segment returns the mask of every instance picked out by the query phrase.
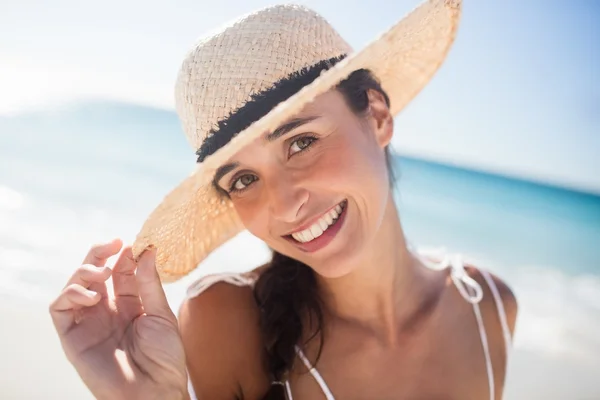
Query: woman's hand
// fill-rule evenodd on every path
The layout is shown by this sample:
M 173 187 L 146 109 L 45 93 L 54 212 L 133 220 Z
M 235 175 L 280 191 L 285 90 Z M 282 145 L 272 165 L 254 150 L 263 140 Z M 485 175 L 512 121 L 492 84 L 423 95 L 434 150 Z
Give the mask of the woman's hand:
M 110 243 L 93 247 L 50 308 L 52 318 L 67 357 L 91 392 L 99 399 L 178 399 L 187 398 L 187 377 L 184 352 L 176 318 L 169 306 L 155 267 L 155 250 L 147 250 L 136 264 L 130 247 L 123 249 L 112 271 L 105 264 L 107 259 L 120 251 L 123 242 L 116 240 Z M 114 298 L 108 297 L 106 280 L 113 275 Z

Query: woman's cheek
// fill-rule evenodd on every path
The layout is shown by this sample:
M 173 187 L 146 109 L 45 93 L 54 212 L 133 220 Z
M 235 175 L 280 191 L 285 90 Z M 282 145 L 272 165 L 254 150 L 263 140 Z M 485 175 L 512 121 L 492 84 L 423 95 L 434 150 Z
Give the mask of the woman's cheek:
M 260 236 L 259 228 L 267 226 L 267 221 L 262 221 L 264 218 L 264 210 L 260 210 L 260 201 L 254 196 L 249 196 L 236 199 L 233 200 L 234 206 L 238 215 L 244 226 L 247 229 L 253 234 L 257 236 Z
M 342 171 L 348 163 L 347 156 L 341 147 L 330 143 L 329 145 L 323 145 L 316 149 L 314 151 L 307 163 L 312 170 L 315 170 L 321 174 L 330 172 L 335 173 Z

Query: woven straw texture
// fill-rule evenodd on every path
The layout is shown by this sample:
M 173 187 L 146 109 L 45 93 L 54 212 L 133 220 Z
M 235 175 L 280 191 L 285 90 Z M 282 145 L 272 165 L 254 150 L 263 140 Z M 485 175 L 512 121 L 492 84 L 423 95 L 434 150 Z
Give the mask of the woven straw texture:
M 235 137 L 225 146 L 204 160 L 187 179 L 166 196 L 145 222 L 133 245 L 134 256 L 138 257 L 147 247 L 157 247 L 157 268 L 163 282 L 171 282 L 189 273 L 212 251 L 244 229 L 230 201 L 219 196 L 211 184 L 216 169 L 246 145 L 265 133 L 273 130 L 297 113 L 314 98 L 330 89 L 356 69 L 365 68 L 372 70 L 390 97 L 392 114 L 397 115 L 430 80 L 446 57 L 455 37 L 460 14 L 461 0 L 429 0 L 419 6 L 390 29 L 360 51 L 353 53 L 351 48 L 325 20 L 313 11 L 304 7 L 292 5 L 273 6 L 245 16 L 226 26 L 220 31 L 200 40 L 186 56 L 178 75 L 175 91 L 176 109 L 189 142 L 195 151 L 217 124 L 246 103 L 253 94 L 266 89 L 292 73 L 321 61 L 347 53 L 348 57 L 320 75 L 313 83 L 305 87 Z

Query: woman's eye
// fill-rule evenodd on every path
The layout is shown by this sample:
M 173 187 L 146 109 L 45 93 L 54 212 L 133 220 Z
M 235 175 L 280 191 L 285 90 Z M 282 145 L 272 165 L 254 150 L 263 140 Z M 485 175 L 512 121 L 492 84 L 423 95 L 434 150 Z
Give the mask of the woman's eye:
M 236 191 L 241 191 L 245 189 L 256 180 L 257 180 L 257 177 L 253 175 L 246 174 L 236 179 L 233 183 L 232 188 L 231 186 L 231 191 L 235 192 Z
M 290 147 L 290 156 L 302 151 L 310 146 L 316 139 L 312 137 L 304 137 L 297 139 L 293 142 L 292 143 Z

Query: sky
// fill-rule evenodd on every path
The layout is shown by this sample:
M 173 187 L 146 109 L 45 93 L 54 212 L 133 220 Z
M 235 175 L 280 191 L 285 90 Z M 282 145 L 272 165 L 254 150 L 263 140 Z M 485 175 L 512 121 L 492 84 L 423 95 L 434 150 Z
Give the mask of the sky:
M 458 37 L 445 63 L 429 85 L 397 118 L 393 144 L 396 152 L 524 177 L 600 193 L 600 2 L 579 0 L 564 1 L 552 0 L 465 0 Z M 273 3 L 261 0 L 222 0 L 213 2 L 184 0 L 151 1 L 3 0 L 0 4 L 0 115 L 54 107 L 65 102 L 96 98 L 113 99 L 173 109 L 173 87 L 178 67 L 184 55 L 197 39 L 240 15 Z M 320 12 L 357 51 L 416 6 L 417 0 L 373 0 L 367 1 L 308 0 L 299 2 Z

